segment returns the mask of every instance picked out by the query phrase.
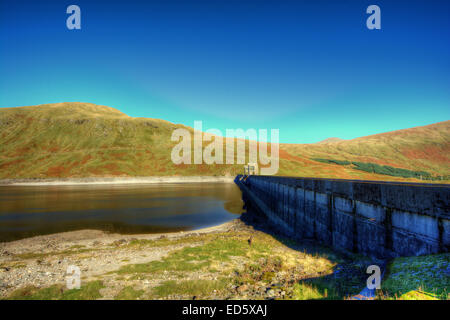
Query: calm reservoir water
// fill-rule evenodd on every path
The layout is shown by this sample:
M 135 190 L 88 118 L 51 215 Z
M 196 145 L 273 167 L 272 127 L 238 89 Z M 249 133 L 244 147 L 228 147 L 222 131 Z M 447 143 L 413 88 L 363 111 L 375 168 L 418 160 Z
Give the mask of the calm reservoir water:
M 85 229 L 96 229 L 120 233 L 154 233 L 196 229 L 217 225 L 236 218 L 242 211 L 243 204 L 239 188 L 234 183 L 185 183 L 181 184 L 138 184 L 47 186 L 0 186 L 0 242 L 24 238 L 30 236 Z

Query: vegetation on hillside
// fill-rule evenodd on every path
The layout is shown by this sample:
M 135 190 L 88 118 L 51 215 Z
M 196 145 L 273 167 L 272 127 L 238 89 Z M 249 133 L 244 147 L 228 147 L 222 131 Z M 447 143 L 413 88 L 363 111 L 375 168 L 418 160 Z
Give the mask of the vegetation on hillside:
M 172 132 L 179 127 L 193 132 L 192 128 L 158 119 L 130 117 L 113 108 L 86 103 L 58 103 L 37 106 L 10 108 L 0 108 L 0 179 L 31 178 L 52 178 L 126 176 L 205 175 L 232 176 L 243 171 L 242 164 L 183 164 L 175 165 L 171 160 L 171 150 L 178 143 L 171 140 Z M 305 144 L 280 144 L 279 165 L 278 175 L 291 176 L 379 180 L 418 181 L 427 177 L 450 176 L 450 120 L 429 126 L 414 128 L 350 140 L 334 139 L 332 143 Z
M 429 172 L 421 171 L 416 171 L 384 165 L 380 165 L 375 163 L 368 163 L 353 161 L 330 159 L 311 158 L 312 160 L 321 162 L 325 163 L 334 164 L 345 166 L 351 166 L 355 169 L 367 172 L 396 177 L 413 178 L 423 180 L 450 180 L 450 176 L 432 176 Z
M 352 162 L 345 160 L 327 159 L 316 158 L 312 158 L 312 160 L 321 162 L 326 163 L 332 164 L 345 165 L 350 165 Z
M 242 170 L 242 165 L 175 165 L 171 160 L 171 151 L 177 142 L 171 142 L 172 131 L 179 128 L 193 129 L 161 120 L 130 117 L 112 108 L 82 103 L 64 103 L 29 107 L 0 109 L 0 137 L 2 141 L 0 145 L 0 178 L 50 178 L 65 177 L 140 176 L 191 175 L 234 175 Z
M 445 121 L 426 126 L 400 130 L 363 137 L 350 140 L 335 141 L 331 143 L 303 144 L 281 144 L 280 158 L 288 161 L 288 163 L 281 161 L 280 175 L 287 175 L 296 170 L 294 175 L 310 177 L 379 180 L 427 182 L 425 172 L 438 181 L 444 183 L 450 183 L 450 121 Z M 327 159 L 322 161 L 316 159 Z

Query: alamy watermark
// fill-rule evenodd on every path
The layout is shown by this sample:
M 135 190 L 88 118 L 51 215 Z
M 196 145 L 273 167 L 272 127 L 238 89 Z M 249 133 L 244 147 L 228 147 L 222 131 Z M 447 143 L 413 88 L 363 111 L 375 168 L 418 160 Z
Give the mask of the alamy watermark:
M 81 272 L 79 266 L 69 265 L 66 271 L 67 276 L 66 277 L 66 285 L 67 289 L 80 289 L 81 285 Z
M 245 164 L 246 156 L 245 149 L 248 142 L 248 163 L 259 163 L 263 166 L 260 170 L 261 175 L 273 175 L 277 173 L 279 168 L 279 129 L 271 129 L 270 134 L 270 156 L 268 153 L 268 129 L 248 129 L 245 131 L 242 129 L 226 129 L 225 139 L 221 131 L 213 128 L 203 131 L 203 125 L 202 121 L 194 121 L 194 127 L 193 138 L 190 130 L 182 128 L 178 128 L 172 132 L 171 140 L 178 143 L 172 150 L 171 155 L 171 159 L 174 164 L 192 164 L 192 149 L 193 151 L 193 164 Z M 204 142 L 209 143 L 203 148 Z M 237 147 L 235 152 L 235 143 Z
M 69 30 L 77 30 L 81 29 L 81 8 L 77 5 L 69 5 L 66 10 L 66 13 L 71 15 L 66 19 L 66 25 Z M 371 15 L 366 19 L 366 25 L 369 30 L 377 29 L 377 30 L 381 29 L 381 8 L 377 5 L 369 5 L 366 10 L 366 13 Z
M 68 14 L 72 14 L 67 18 L 66 22 L 66 25 L 69 30 L 77 29 L 81 29 L 81 10 L 79 6 L 77 5 L 71 5 L 67 7 L 66 12 Z
M 368 278 L 366 283 L 368 289 L 380 289 L 381 287 L 381 270 L 379 266 L 377 265 L 369 265 L 366 271 L 367 274 L 371 274 Z
M 369 5 L 366 11 L 367 14 L 372 14 L 367 18 L 366 25 L 369 30 L 377 29 L 381 29 L 381 10 L 379 6 L 375 5 Z

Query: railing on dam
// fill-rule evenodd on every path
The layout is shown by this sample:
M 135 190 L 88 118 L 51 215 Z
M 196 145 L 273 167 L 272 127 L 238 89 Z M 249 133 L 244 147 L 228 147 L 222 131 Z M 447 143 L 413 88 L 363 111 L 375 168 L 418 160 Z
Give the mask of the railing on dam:
M 245 176 L 238 175 L 234 181 L 241 188 L 247 206 L 265 215 L 269 222 L 291 237 L 313 239 L 338 249 L 342 249 L 382 258 L 448 252 L 450 248 L 450 186 L 446 185 L 350 180 L 278 177 L 272 176 Z

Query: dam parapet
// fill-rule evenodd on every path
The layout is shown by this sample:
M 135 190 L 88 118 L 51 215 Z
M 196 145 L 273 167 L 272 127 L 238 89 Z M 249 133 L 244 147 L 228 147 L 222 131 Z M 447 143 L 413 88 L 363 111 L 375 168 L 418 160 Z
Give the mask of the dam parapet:
M 246 176 L 238 175 L 234 180 L 241 190 L 248 210 L 264 215 L 268 223 L 287 236 L 297 239 L 311 239 L 339 250 L 349 251 L 379 258 L 388 258 L 400 256 L 415 256 L 450 251 L 450 185 L 430 184 L 331 179 L 299 178 L 268 176 Z

